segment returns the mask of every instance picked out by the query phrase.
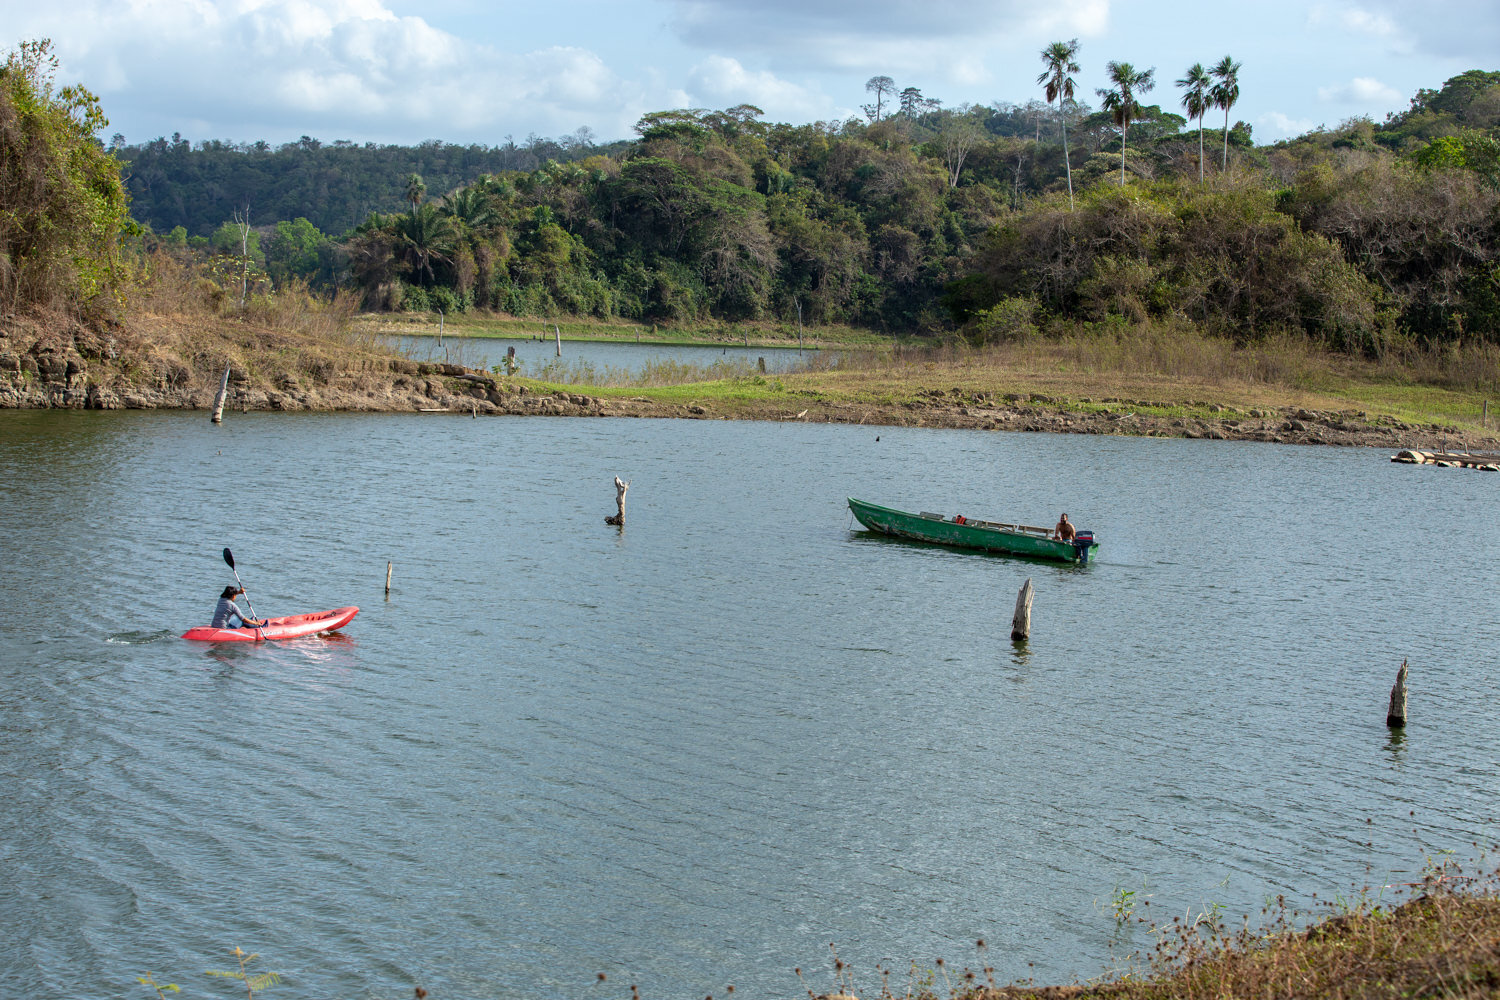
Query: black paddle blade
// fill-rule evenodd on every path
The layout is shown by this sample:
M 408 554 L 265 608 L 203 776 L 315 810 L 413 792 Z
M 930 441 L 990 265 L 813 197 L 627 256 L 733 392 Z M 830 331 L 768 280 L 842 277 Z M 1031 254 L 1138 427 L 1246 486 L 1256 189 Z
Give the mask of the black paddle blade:
M 227 546 L 223 550 L 223 558 L 226 563 L 231 569 L 235 569 L 235 562 L 231 551 Z

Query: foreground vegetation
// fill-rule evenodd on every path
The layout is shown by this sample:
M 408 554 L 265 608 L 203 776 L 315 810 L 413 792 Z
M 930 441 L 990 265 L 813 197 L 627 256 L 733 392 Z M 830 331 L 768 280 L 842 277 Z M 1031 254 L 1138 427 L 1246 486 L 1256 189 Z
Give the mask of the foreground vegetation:
M 1500 884 L 1494 872 L 1471 878 L 1452 866 L 1429 870 L 1421 884 L 1361 892 L 1354 900 L 1325 905 L 1311 913 L 1295 913 L 1282 898 L 1262 912 L 1260 921 L 1230 928 L 1216 911 L 1162 925 L 1144 921 L 1156 944 L 1150 954 L 1133 956 L 1120 968 L 1087 985 L 1041 987 L 997 985 L 980 941 L 978 966 L 953 973 L 941 966 L 922 975 L 916 966 L 903 978 L 881 969 L 878 982 L 860 983 L 849 968 L 836 962 L 834 994 L 886 1000 L 1103 1000 L 1194 1000 L 1285 997 L 1343 1000 L 1408 997 L 1489 998 L 1500 992 Z

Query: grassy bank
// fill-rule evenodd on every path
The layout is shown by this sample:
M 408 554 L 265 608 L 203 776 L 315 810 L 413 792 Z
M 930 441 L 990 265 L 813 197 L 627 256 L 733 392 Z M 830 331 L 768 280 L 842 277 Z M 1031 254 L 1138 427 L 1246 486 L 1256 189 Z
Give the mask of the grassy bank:
M 1445 428 L 1457 439 L 1478 443 L 1495 438 L 1499 359 L 1482 350 L 1469 356 L 1424 354 L 1374 361 L 1324 353 L 1305 341 L 1286 337 L 1243 346 L 1185 331 L 1144 329 L 1114 336 L 1089 335 L 971 348 L 959 342 L 917 348 L 888 344 L 878 349 L 827 350 L 795 372 L 761 375 L 748 362 L 727 378 L 719 371 L 682 366 L 673 385 L 649 373 L 635 379 L 586 381 L 587 366 L 534 381 L 537 390 L 571 389 L 605 397 L 642 397 L 662 404 L 713 406 L 716 416 L 745 417 L 794 414 L 809 406 L 864 415 L 865 422 L 891 422 L 892 415 L 932 409 L 937 401 L 958 409 L 1014 404 L 1078 415 L 1130 413 L 1159 420 L 1187 419 L 1218 422 L 1298 410 L 1342 414 L 1349 423 L 1376 426 L 1389 422 Z

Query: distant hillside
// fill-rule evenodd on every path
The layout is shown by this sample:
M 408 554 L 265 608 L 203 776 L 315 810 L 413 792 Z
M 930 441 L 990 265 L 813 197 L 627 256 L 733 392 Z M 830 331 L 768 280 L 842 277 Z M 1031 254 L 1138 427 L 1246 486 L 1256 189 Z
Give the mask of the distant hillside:
M 455 312 L 473 308 L 526 316 L 589 315 L 670 324 L 713 320 L 855 325 L 871 329 L 936 334 L 960 329 L 974 341 L 1021 341 L 1076 328 L 1119 333 L 1140 324 L 1183 325 L 1242 341 L 1284 333 L 1372 356 L 1432 343 L 1500 343 L 1500 73 L 1472 70 L 1414 96 L 1410 109 L 1379 123 L 1360 117 L 1274 145 L 1255 146 L 1249 126 L 1232 118 L 1238 82 L 1220 99 L 1205 91 L 1192 120 L 1170 110 L 1194 95 L 1165 93 L 1161 105 L 1140 105 L 1122 79 L 1098 112 L 1080 103 L 942 107 L 879 77 L 896 98 L 859 120 L 794 125 L 764 122 L 754 106 L 652 112 L 637 123 L 638 140 L 603 148 L 577 141 L 486 148 L 427 143 L 415 148 L 304 141 L 277 148 L 163 140 L 120 151 L 135 212 L 174 253 L 199 254 L 242 289 L 249 280 L 359 289 L 366 309 Z M 223 225 L 248 203 L 259 237 Z
M 551 160 L 565 162 L 614 149 L 577 141 L 528 140 L 524 145 L 464 146 L 432 141 L 414 147 L 340 141 L 327 145 L 309 136 L 275 148 L 264 142 L 237 144 L 213 140 L 194 144 L 176 134 L 139 145 L 116 145 L 112 151 L 122 165 L 134 219 L 163 234 L 181 225 L 190 236 L 208 236 L 248 205 L 254 225 L 305 217 L 324 233 L 343 234 L 374 212 L 392 212 L 405 206 L 407 177 L 414 173 L 422 175 L 429 194 L 437 197 L 487 174 L 532 170 Z

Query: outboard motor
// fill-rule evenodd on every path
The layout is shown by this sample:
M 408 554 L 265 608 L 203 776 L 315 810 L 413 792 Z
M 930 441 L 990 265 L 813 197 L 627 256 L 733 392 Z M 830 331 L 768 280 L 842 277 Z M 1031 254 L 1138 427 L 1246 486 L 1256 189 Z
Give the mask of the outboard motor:
M 1093 531 L 1077 531 L 1073 542 L 1080 565 L 1088 562 L 1090 550 L 1095 541 Z

